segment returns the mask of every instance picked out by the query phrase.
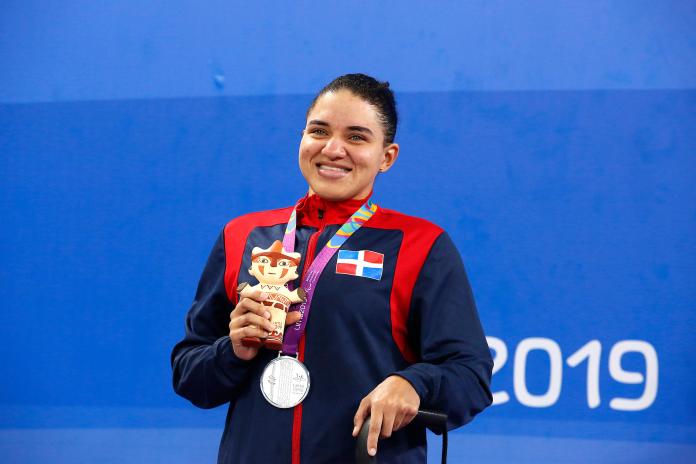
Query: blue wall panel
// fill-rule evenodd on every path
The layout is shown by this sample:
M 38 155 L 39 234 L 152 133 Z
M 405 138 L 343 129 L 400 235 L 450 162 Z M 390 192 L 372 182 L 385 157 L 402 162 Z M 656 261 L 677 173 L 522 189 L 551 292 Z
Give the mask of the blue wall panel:
M 334 77 L 353 69 L 382 76 L 403 91 L 634 89 L 696 88 L 696 74 L 693 63 L 696 10 L 693 0 L 552 1 L 532 0 L 521 2 L 495 0 L 414 2 L 354 0 L 349 7 L 337 0 L 318 3 L 306 0 L 289 2 L 262 0 L 251 3 L 214 0 L 202 4 L 187 1 L 105 2 L 48 0 L 40 2 L 9 2 L 0 18 L 0 56 L 4 58 L 0 78 L 0 102 L 18 102 L 229 95 L 311 94 Z
M 336 74 L 357 70 L 372 72 L 395 83 L 402 121 L 397 138 L 403 151 L 394 169 L 377 181 L 376 200 L 384 206 L 431 219 L 449 230 L 465 259 L 483 323 L 499 363 L 492 387 L 502 401 L 452 436 L 452 463 L 469 458 L 490 462 L 690 462 L 696 459 L 695 293 L 696 255 L 696 94 L 694 2 L 534 3 L 524 8 L 504 2 L 465 2 L 428 8 L 393 4 L 389 22 L 370 4 L 357 4 L 362 21 L 325 13 L 309 4 L 247 7 L 179 3 L 141 7 L 129 2 L 97 7 L 76 2 L 65 5 L 10 4 L 0 21 L 2 67 L 0 84 L 0 298 L 4 322 L 0 327 L 7 380 L 0 385 L 0 459 L 15 462 L 188 462 L 213 460 L 225 411 L 201 411 L 174 395 L 170 386 L 169 350 L 183 333 L 183 319 L 211 244 L 227 220 L 241 213 L 291 204 L 307 188 L 296 167 L 297 147 L 311 93 Z M 609 360 L 628 339 L 655 350 L 657 370 L 648 366 L 651 353 L 630 352 L 619 358 L 623 369 L 640 373 L 632 384 Z M 617 410 L 616 398 L 639 398 L 651 371 L 655 373 L 657 394 L 637 411 Z M 560 379 L 560 394 L 544 407 L 531 407 L 529 398 L 545 394 L 552 376 Z M 577 352 L 583 347 L 600 361 L 595 372 Z M 256 186 L 269 180 L 280 186 L 272 199 Z M 522 347 L 540 340 L 548 345 L 521 358 Z M 550 368 L 552 346 L 557 346 L 561 363 Z M 595 379 L 599 405 L 587 402 Z

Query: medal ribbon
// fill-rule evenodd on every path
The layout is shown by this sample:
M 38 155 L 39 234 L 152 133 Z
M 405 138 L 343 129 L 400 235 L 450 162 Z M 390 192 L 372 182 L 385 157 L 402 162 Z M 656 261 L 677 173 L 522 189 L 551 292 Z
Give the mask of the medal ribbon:
M 321 274 L 335 253 L 345 242 L 351 236 L 365 224 L 377 211 L 378 206 L 368 199 L 339 229 L 314 259 L 302 280 L 301 286 L 306 292 L 306 301 L 297 305 L 301 315 L 301 319 L 285 332 L 282 348 L 282 355 L 296 356 L 298 352 L 298 345 L 301 337 L 304 333 L 311 307 L 312 300 L 317 283 Z M 283 248 L 289 252 L 294 252 L 296 223 L 296 207 L 292 212 L 285 230 L 283 241 Z

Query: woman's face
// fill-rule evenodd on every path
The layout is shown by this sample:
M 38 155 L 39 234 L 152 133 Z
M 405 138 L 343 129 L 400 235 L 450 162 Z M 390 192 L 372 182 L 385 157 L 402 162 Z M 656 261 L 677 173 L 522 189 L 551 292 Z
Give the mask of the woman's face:
M 347 90 L 343 89 L 335 92 L 328 92 L 318 99 L 308 116 L 299 149 L 299 163 L 301 171 L 310 186 L 310 191 L 327 200 L 336 201 L 351 199 L 361 199 L 367 197 L 372 189 L 377 173 L 387 171 L 397 158 L 399 149 L 397 144 L 384 145 L 384 131 L 377 110 L 374 106 Z

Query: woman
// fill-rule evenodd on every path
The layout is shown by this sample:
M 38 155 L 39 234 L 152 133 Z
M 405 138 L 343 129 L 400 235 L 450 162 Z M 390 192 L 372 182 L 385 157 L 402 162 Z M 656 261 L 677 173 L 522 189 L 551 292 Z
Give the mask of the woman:
M 389 85 L 359 73 L 336 78 L 319 93 L 310 106 L 299 150 L 299 166 L 310 187 L 307 195 L 293 207 L 242 216 L 228 223 L 214 246 L 186 320 L 186 336 L 172 351 L 175 391 L 205 409 L 230 402 L 219 454 L 220 463 L 274 462 L 311 463 L 350 462 L 354 457 L 355 438 L 366 416 L 372 418 L 367 450 L 385 462 L 425 462 L 425 430 L 415 425 L 407 427 L 419 408 L 446 411 L 451 429 L 466 423 L 491 403 L 490 382 L 492 363 L 458 251 L 446 233 L 431 223 L 377 206 L 369 201 L 377 174 L 390 170 L 399 155 L 399 147 L 394 141 L 397 123 L 395 101 Z M 278 380 L 265 370 L 279 353 L 242 342 L 245 337 L 264 339 L 273 329 L 263 302 L 269 295 L 260 291 L 238 301 L 237 285 L 253 280 L 249 274 L 252 247 L 266 248 L 283 238 L 283 246 L 302 254 L 298 269 L 309 296 L 299 310 L 288 313 L 284 343 L 309 372 L 311 388 L 300 405 L 285 409 L 269 404 L 259 386 Z M 347 230 L 347 239 L 336 251 L 333 241 Z M 296 351 L 288 340 L 294 336 L 299 341 Z M 352 218 L 359 218 L 351 227 L 343 225 Z M 321 276 L 312 281 L 307 274 Z

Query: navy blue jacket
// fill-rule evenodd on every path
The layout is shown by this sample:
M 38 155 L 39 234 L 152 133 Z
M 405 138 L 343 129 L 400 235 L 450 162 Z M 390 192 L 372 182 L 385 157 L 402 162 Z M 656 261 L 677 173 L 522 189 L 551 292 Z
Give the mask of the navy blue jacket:
M 237 302 L 236 289 L 239 282 L 257 283 L 248 273 L 252 247 L 269 247 L 274 240 L 281 241 L 292 207 L 246 215 L 228 222 L 212 250 L 187 317 L 185 338 L 172 349 L 173 384 L 176 392 L 203 409 L 230 403 L 219 452 L 218 463 L 323 463 L 352 462 L 354 454 L 353 418 L 361 399 L 389 375 L 400 375 L 411 383 L 421 398 L 421 408 L 447 412 L 450 429 L 466 423 L 491 403 L 490 383 L 492 362 L 459 253 L 447 234 L 432 223 L 382 208 L 342 246 L 342 250 L 370 250 L 384 255 L 383 272 L 380 280 L 336 273 L 336 253 L 317 283 L 305 334 L 300 343 L 299 356 L 311 374 L 311 390 L 302 404 L 292 409 L 278 409 L 265 402 L 259 387 L 260 374 L 267 363 L 278 354 L 264 349 L 251 362 L 237 359 L 228 338 L 230 314 Z M 302 272 L 345 220 L 363 203 L 355 199 L 334 204 L 313 195 L 299 201 L 296 250 L 303 255 L 297 273 Z M 411 425 L 380 441 L 378 455 L 382 462 L 426 462 L 426 437 L 424 428 Z

